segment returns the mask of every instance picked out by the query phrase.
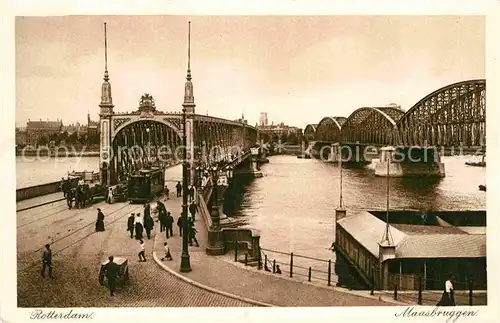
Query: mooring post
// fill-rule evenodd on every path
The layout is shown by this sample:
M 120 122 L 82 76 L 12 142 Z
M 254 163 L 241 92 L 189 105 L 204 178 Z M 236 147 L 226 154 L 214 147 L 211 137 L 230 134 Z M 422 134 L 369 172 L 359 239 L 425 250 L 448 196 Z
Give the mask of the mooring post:
M 331 286 L 331 261 L 329 258 L 328 263 L 328 286 Z
M 258 270 L 261 270 L 262 269 L 261 254 L 261 250 L 259 245 L 258 250 Z
M 273 273 L 277 272 L 276 271 L 276 260 L 273 260 Z
M 473 282 L 471 278 L 469 281 L 469 293 L 468 297 L 469 301 L 469 306 L 473 306 Z
M 237 261 L 238 253 L 238 241 L 235 241 L 234 244 L 234 259 L 235 263 Z
M 419 276 L 418 287 L 418 305 L 422 305 L 422 277 Z
M 290 255 L 290 277 L 293 277 L 293 251 Z
M 308 281 L 311 282 L 311 275 L 312 269 L 313 268 L 309 267 L 308 274 Z
M 398 288 L 397 284 L 394 284 L 394 300 L 397 300 L 397 296 Z
M 249 254 L 245 253 L 245 266 L 247 266 L 248 260 L 248 255 Z

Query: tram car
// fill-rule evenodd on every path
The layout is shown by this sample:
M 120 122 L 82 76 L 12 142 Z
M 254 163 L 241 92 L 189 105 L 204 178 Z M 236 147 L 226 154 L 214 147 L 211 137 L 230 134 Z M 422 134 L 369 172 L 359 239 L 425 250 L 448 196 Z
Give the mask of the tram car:
M 128 186 L 127 190 L 128 194 L 128 200 L 132 203 L 143 203 L 151 201 L 156 196 L 163 195 L 165 183 L 165 172 L 163 167 L 152 167 L 147 169 L 142 169 L 129 176 L 128 181 Z

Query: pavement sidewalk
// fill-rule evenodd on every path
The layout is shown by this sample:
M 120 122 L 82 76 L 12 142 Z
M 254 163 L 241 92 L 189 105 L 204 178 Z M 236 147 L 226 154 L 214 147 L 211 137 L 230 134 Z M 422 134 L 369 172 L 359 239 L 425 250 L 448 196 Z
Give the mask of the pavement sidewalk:
M 353 292 L 335 287 L 322 287 L 258 270 L 254 268 L 246 267 L 242 264 L 233 262 L 231 253 L 221 256 L 208 256 L 205 252 L 207 241 L 207 230 L 201 217 L 197 216 L 195 226 L 198 232 L 197 238 L 201 247 L 189 247 L 190 260 L 192 271 L 188 273 L 180 273 L 180 259 L 182 248 L 182 240 L 176 226 L 174 230 L 174 236 L 167 239 L 164 232 L 159 233 L 159 225 L 155 227 L 156 231 L 153 254 L 156 260 L 162 267 L 189 282 L 211 291 L 219 291 L 226 295 L 230 294 L 239 299 L 247 301 L 252 300 L 256 305 L 271 306 L 390 306 L 395 304 L 388 296 L 381 294 L 370 296 L 368 291 Z M 173 197 L 167 201 L 166 206 L 176 221 L 180 215 L 181 205 L 181 198 Z M 159 260 L 164 257 L 163 244 L 167 240 L 174 260 Z

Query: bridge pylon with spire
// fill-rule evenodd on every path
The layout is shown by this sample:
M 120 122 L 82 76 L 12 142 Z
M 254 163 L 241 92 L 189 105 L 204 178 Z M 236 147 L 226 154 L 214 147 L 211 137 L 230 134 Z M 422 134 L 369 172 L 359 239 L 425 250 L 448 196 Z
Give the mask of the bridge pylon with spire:
M 143 167 L 159 163 L 162 167 L 182 163 L 182 137 L 183 127 L 186 127 L 187 146 L 189 167 L 189 184 L 195 184 L 199 177 L 195 169 L 206 169 L 215 165 L 221 167 L 225 165 L 236 166 L 251 158 L 251 148 L 258 146 L 258 129 L 246 124 L 245 120 L 234 121 L 212 116 L 196 114 L 191 69 L 191 33 L 188 34 L 188 43 L 187 72 L 182 106 L 186 113 L 186 121 L 184 125 L 181 111 L 167 112 L 158 109 L 157 104 L 151 94 L 143 94 L 140 98 L 137 110 L 130 112 L 117 112 L 113 103 L 110 79 L 108 68 L 108 45 L 107 24 L 104 22 L 104 80 L 101 87 L 100 118 L 100 181 L 104 185 L 109 187 L 125 180 L 128 175 Z

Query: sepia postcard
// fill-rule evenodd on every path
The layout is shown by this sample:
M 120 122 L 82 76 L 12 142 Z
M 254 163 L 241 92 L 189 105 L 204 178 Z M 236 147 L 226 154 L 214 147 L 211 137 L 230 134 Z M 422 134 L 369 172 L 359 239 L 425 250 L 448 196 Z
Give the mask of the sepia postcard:
M 445 6 L 391 7 L 389 1 L 379 7 L 285 1 L 281 5 L 216 2 L 210 8 L 203 2 L 140 4 L 131 1 L 109 6 L 60 1 L 59 6 L 51 2 L 33 2 L 32 6 L 12 4 L 5 20 L 2 77 L 2 188 L 4 235 L 2 246 L 2 295 L 0 319 L 5 322 L 52 321 L 124 321 L 151 320 L 215 322 L 368 320 L 372 321 L 497 322 L 498 293 L 498 135 L 496 107 L 500 99 L 498 27 L 500 8 L 491 1 L 468 6 L 452 1 Z

